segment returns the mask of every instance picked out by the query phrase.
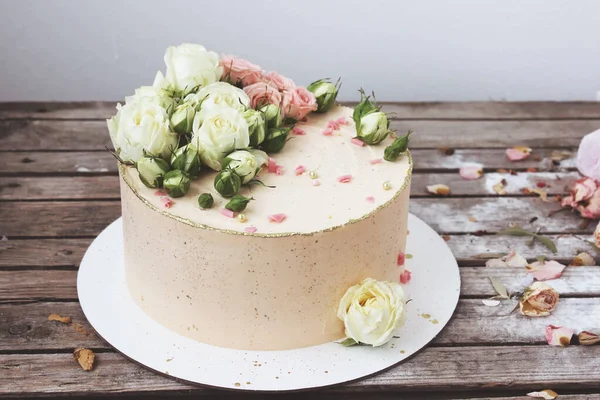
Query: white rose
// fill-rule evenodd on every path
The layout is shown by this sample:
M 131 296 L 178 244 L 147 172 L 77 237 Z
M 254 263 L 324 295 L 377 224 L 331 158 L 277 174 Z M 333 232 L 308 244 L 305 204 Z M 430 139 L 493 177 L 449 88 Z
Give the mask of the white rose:
M 404 321 L 404 293 L 399 284 L 375 280 L 371 278 L 366 278 L 360 283 L 349 288 L 341 300 L 337 314 L 338 318 L 344 322 L 346 335 L 357 342 L 374 346 L 381 346 L 391 339 L 395 331 Z
M 185 98 L 185 102 L 196 108 L 200 103 L 200 114 L 201 112 L 200 122 L 202 119 L 202 115 L 216 107 L 228 107 L 233 108 L 240 112 L 243 112 L 250 107 L 250 100 L 247 94 L 242 90 L 226 82 L 217 82 L 200 89 L 197 93 L 190 94 Z
M 202 162 L 209 167 L 218 172 L 221 168 L 221 163 L 228 154 L 237 149 L 247 148 L 249 145 L 249 133 L 247 123 L 240 112 L 232 108 L 226 107 L 215 107 L 205 113 L 203 122 L 199 123 L 199 113 L 197 113 L 194 121 L 193 128 L 192 142 L 199 150 L 199 154 Z
M 108 128 L 113 145 L 123 161 L 136 162 L 144 156 L 144 152 L 151 155 L 167 158 L 178 145 L 179 138 L 177 134 L 171 131 L 169 121 L 169 116 L 163 107 L 151 101 L 142 100 L 131 101 L 123 106 L 117 105 L 118 114 L 107 120 Z
M 167 67 L 166 72 L 166 78 L 169 83 L 173 85 L 174 89 L 185 94 L 190 92 L 199 86 L 203 87 L 218 81 L 222 75 L 223 69 L 219 64 L 219 56 L 214 52 L 208 51 L 201 45 L 185 43 L 178 46 L 171 46 L 167 48 L 164 58 Z
M 169 97 L 165 91 L 159 88 L 152 86 L 141 86 L 135 90 L 135 95 L 125 97 L 125 103 L 128 104 L 134 102 L 153 103 L 159 105 L 169 112 L 170 111 L 172 112 L 174 105 L 174 100 L 170 97 Z
M 387 116 L 383 112 L 377 111 L 379 112 L 373 112 L 364 116 L 360 120 L 360 124 L 357 128 L 357 136 L 367 144 L 371 145 L 378 144 L 386 138 L 390 132 Z
M 263 166 L 267 164 L 268 160 L 268 156 L 264 151 L 252 149 L 250 150 L 241 150 L 235 151 L 227 156 L 222 164 L 232 169 L 242 180 L 242 184 L 248 183 L 249 181 L 253 179 Z

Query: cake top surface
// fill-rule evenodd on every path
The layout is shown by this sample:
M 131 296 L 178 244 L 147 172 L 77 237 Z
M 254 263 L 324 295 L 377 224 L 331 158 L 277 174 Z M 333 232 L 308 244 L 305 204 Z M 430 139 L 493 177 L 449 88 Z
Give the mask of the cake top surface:
M 325 114 L 310 113 L 307 120 L 296 125 L 304 134 L 290 134 L 288 142 L 282 151 L 271 155 L 282 168 L 282 174 L 269 172 L 265 166 L 257 177 L 267 186 L 255 185 L 242 187 L 240 194 L 254 198 L 243 212 L 246 221 L 242 222 L 236 217 L 226 216 L 221 212 L 228 201 L 217 193 L 214 187 L 215 172 L 203 166 L 198 179 L 193 180 L 189 191 L 184 197 L 173 199 L 169 209 L 165 207 L 164 199 L 158 191 L 143 185 L 135 168 L 127 167 L 122 169 L 124 180 L 146 204 L 141 206 L 150 206 L 162 213 L 191 225 L 250 235 L 282 235 L 307 234 L 336 228 L 366 217 L 398 195 L 408 184 L 413 163 L 408 152 L 394 162 L 383 161 L 384 148 L 393 142 L 393 138 L 389 137 L 377 145 L 361 146 L 351 139 L 357 136 L 351 108 L 336 106 Z M 198 196 L 203 193 L 211 193 L 214 199 L 214 206 L 209 209 L 201 209 L 198 204 Z M 341 119 L 347 122 L 329 135 L 323 134 L 329 123 Z

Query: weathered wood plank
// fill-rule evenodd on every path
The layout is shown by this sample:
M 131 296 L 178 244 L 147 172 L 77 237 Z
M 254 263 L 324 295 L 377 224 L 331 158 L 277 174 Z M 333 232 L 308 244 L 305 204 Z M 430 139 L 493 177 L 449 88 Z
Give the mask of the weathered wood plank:
M 33 152 L 3 153 L 0 159 L 0 174 L 9 174 L 13 175 L 26 174 L 63 174 L 78 175 L 118 173 L 117 164 L 113 156 L 106 151 L 82 152 L 42 152 Z M 505 149 L 456 149 L 452 155 L 446 155 L 435 149 L 417 149 L 411 150 L 413 158 L 415 172 L 440 170 L 444 171 L 457 170 L 465 164 L 479 164 L 487 170 L 493 170 L 501 168 L 520 170 L 540 167 L 540 162 L 537 158 L 542 159 L 551 156 L 553 151 L 558 151 L 563 149 L 534 149 L 533 156 L 521 162 L 509 162 L 506 158 Z M 574 154 L 561 162 L 560 168 L 575 168 L 575 159 Z
M 512 102 L 490 101 L 488 102 L 422 102 L 404 103 L 382 102 L 384 111 L 393 114 L 393 118 L 404 119 L 504 119 L 511 120 L 600 118 L 600 105 L 596 102 L 541 102 L 537 101 L 527 102 Z M 115 106 L 117 101 L 110 102 L 18 102 L 0 103 L 0 119 L 16 119 L 20 118 L 35 119 L 104 119 L 109 118 L 116 113 Z M 356 104 L 351 102 L 342 102 L 350 107 Z
M 534 259 L 537 255 L 544 254 L 563 263 L 568 264 L 576 254 L 582 251 L 594 252 L 593 248 L 583 241 L 572 236 L 562 236 L 552 235 L 548 236 L 556 243 L 558 251 L 557 255 L 551 255 L 545 247 L 537 243 L 531 248 L 526 245 L 526 239 L 518 237 L 499 236 L 447 235 L 448 244 L 461 266 L 479 266 L 484 265 L 486 261 L 474 256 L 483 253 L 508 252 L 513 249 L 529 259 Z M 0 268 L 9 269 L 13 267 L 31 267 L 50 268 L 60 266 L 68 266 L 77 267 L 85 251 L 93 239 L 85 238 L 83 239 L 33 239 L 0 241 Z M 592 240 L 591 236 L 582 234 L 581 239 Z
M 580 176 L 578 172 L 558 173 L 551 172 L 539 173 L 530 173 L 522 172 L 515 176 L 508 173 L 486 173 L 481 179 L 469 181 L 461 178 L 458 173 L 451 174 L 429 173 L 414 173 L 412 180 L 412 187 L 411 196 L 416 197 L 436 197 L 425 189 L 429 185 L 443 183 L 451 187 L 451 196 L 498 196 L 492 187 L 503 179 L 508 183 L 505 188 L 506 194 L 524 196 L 522 188 L 538 188 L 537 184 L 542 183 L 549 195 L 563 194 Z M 120 197 L 118 175 L 110 176 L 40 177 L 0 177 L 0 200 L 41 200 L 70 199 L 115 199 Z
M 391 128 L 402 132 L 412 128 L 415 132 L 411 142 L 412 148 L 463 147 L 469 148 L 488 147 L 503 147 L 519 145 L 528 145 L 535 148 L 554 147 L 576 147 L 585 134 L 597 129 L 599 121 L 591 120 L 532 121 L 406 121 L 392 121 Z M 111 145 L 105 121 L 87 120 L 82 121 L 64 120 L 0 120 L 0 139 L 2 143 L 2 150 L 102 150 Z
M 516 312 L 510 313 L 514 306 L 514 301 L 504 301 L 499 307 L 489 307 L 484 305 L 477 299 L 461 299 L 453 318 L 448 325 L 432 342 L 436 345 L 457 345 L 542 344 L 546 343 L 544 335 L 546 325 L 569 326 L 575 329 L 588 330 L 600 329 L 600 303 L 597 298 L 564 298 L 550 318 L 527 318 Z M 96 335 L 90 333 L 92 329 L 77 302 L 38 302 L 27 304 L 0 304 L 0 352 L 45 351 L 63 351 L 82 346 L 98 349 L 112 349 L 109 345 Z M 81 325 L 85 333 L 58 321 L 48 321 L 48 316 L 53 313 L 71 317 L 72 323 Z M 428 310 L 417 310 L 424 313 Z
M 575 346 L 560 348 L 546 346 L 490 347 L 454 347 L 442 348 L 430 347 L 417 354 L 414 358 L 383 373 L 333 389 L 348 392 L 371 390 L 450 390 L 509 387 L 513 389 L 533 390 L 548 387 L 555 389 L 572 389 L 595 388 L 600 377 L 600 346 Z M 160 391 L 172 393 L 204 393 L 206 389 L 185 384 L 157 375 L 114 353 L 97 354 L 97 365 L 94 373 L 84 373 L 74 361 L 71 354 L 0 354 L 0 364 L 3 372 L 0 376 L 0 386 L 6 394 L 30 395 L 40 393 L 56 394 L 67 393 L 74 395 L 86 394 L 149 393 Z M 515 374 L 515 365 L 520 367 Z M 25 370 L 28 378 L 23 379 Z
M 447 233 L 475 233 L 479 231 L 496 232 L 507 227 L 511 223 L 515 223 L 524 228 L 531 229 L 542 227 L 544 232 L 579 233 L 592 233 L 595 227 L 592 223 L 585 227 L 581 228 L 581 218 L 570 212 L 562 212 L 548 218 L 548 213 L 559 208 L 558 204 L 554 202 L 546 203 L 537 198 L 493 198 L 416 198 L 411 200 L 410 210 L 437 231 Z M 0 208 L 0 216 L 2 235 L 23 237 L 28 236 L 80 236 L 97 235 L 110 223 L 121 215 L 120 201 L 56 201 L 22 202 L 3 202 Z M 534 217 L 538 218 L 532 225 L 528 222 Z M 474 218 L 477 222 L 470 221 L 469 217 Z
M 54 299 L 67 300 L 77 300 L 76 281 L 77 270 L 6 270 L 0 272 L 0 300 L 50 300 Z M 461 295 L 468 297 L 489 297 L 497 295 L 489 281 L 489 276 L 498 277 L 509 289 L 518 288 L 526 274 L 524 269 L 516 268 L 503 268 L 461 267 L 460 271 L 462 280 Z M 548 282 L 564 296 L 600 296 L 600 267 L 579 267 L 577 268 L 567 268 L 562 278 Z M 418 266 L 418 261 L 414 263 Z

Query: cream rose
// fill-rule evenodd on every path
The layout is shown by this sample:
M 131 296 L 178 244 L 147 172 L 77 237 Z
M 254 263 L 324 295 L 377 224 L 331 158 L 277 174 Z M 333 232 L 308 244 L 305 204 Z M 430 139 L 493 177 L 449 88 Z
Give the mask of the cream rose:
M 174 105 L 174 100 L 166 94 L 166 92 L 159 88 L 152 86 L 141 86 L 135 90 L 134 95 L 125 97 L 125 103 L 139 102 L 140 101 L 146 103 L 152 103 L 157 104 L 164 108 L 168 112 L 172 112 Z
M 244 91 L 226 82 L 217 82 L 202 88 L 196 93 L 186 96 L 185 102 L 197 108 L 200 104 L 200 113 L 203 114 L 216 107 L 229 107 L 241 112 L 243 112 L 250 107 L 250 99 Z M 199 118 L 202 120 L 202 116 Z
M 203 87 L 219 81 L 222 75 L 223 69 L 219 64 L 219 58 L 217 54 L 206 50 L 202 45 L 184 43 L 178 46 L 172 46 L 168 47 L 164 57 L 166 65 L 166 78 L 169 83 L 173 85 L 174 89 L 185 94 L 190 92 L 199 87 Z
M 346 336 L 357 342 L 374 346 L 381 346 L 391 339 L 395 331 L 404 321 L 404 308 L 405 304 L 403 291 L 399 284 L 366 278 L 360 283 L 349 288 L 341 300 L 337 314 L 338 318 L 344 322 Z
M 241 178 L 243 184 L 247 183 L 254 178 L 261 168 L 267 164 L 268 160 L 268 156 L 264 151 L 252 149 L 250 150 L 237 150 L 227 156 L 222 165 L 231 169 Z
M 152 101 L 146 101 L 143 97 L 138 100 L 131 101 L 123 106 L 117 105 L 118 114 L 107 120 L 108 128 L 113 145 L 123 161 L 137 162 L 144 156 L 144 152 L 150 155 L 167 159 L 176 148 L 179 140 L 178 135 L 170 129 L 169 116 L 164 108 Z
M 201 122 L 200 117 L 200 113 L 197 113 L 194 121 L 193 128 L 192 142 L 199 150 L 199 154 L 202 162 L 212 169 L 217 171 L 221 170 L 221 163 L 229 153 L 237 149 L 247 148 L 249 145 L 249 132 L 247 123 L 242 114 L 233 108 L 227 107 L 214 107 L 206 112 Z

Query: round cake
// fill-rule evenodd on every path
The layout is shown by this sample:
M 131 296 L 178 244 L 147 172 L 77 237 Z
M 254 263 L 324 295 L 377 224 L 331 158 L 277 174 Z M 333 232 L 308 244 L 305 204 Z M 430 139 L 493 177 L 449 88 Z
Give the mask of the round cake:
M 397 281 L 403 268 L 398 265 L 398 254 L 405 250 L 412 159 L 408 151 L 395 162 L 382 161 L 384 149 L 394 140 L 390 137 L 377 146 L 362 146 L 352 140 L 356 135 L 351 108 L 338 106 L 323 114 L 310 114 L 305 121 L 296 125 L 299 135 L 292 134 L 284 149 L 275 155 L 280 174 L 261 171 L 258 178 L 265 184 L 242 188 L 242 194 L 253 198 L 244 212 L 246 221 L 220 213 L 227 200 L 220 197 L 213 187 L 215 173 L 205 173 L 192 182 L 188 194 L 165 207 L 161 193 L 143 185 L 135 168 L 121 166 L 121 181 L 127 285 L 134 299 L 145 312 L 161 324 L 183 335 L 208 344 L 236 349 L 261 350 L 290 349 L 320 344 L 344 337 L 344 324 L 336 315 L 340 300 L 348 288 L 367 277 L 387 281 Z M 212 193 L 215 200 L 214 208 L 204 210 L 198 206 L 197 197 L 203 193 Z M 332 135 L 323 135 L 330 121 L 346 121 Z

